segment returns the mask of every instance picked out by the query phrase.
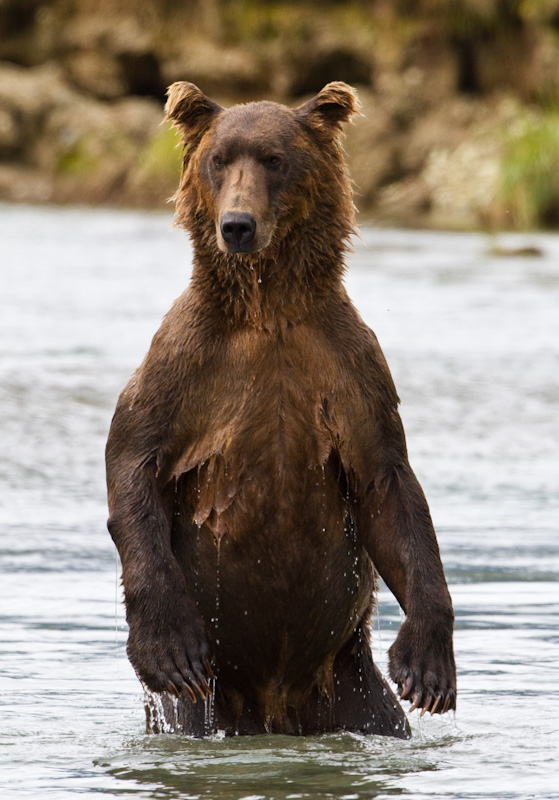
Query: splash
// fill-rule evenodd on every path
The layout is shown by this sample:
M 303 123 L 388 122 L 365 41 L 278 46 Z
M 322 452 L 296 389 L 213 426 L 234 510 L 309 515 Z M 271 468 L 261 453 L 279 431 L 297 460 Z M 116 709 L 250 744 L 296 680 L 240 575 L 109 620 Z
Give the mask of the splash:
M 210 679 L 209 684 L 212 693 L 204 699 L 204 732 L 205 736 L 209 736 L 215 732 L 215 696 L 217 679 L 215 677 Z
M 216 587 L 215 610 L 214 615 L 210 621 L 214 628 L 214 634 L 216 647 L 220 645 L 219 632 L 220 598 L 221 580 L 221 543 L 222 535 L 220 534 L 215 538 L 217 551 L 216 560 Z M 217 679 L 214 677 L 208 682 L 212 693 L 204 699 L 204 721 L 205 735 L 207 736 L 215 732 L 215 696 Z
M 178 732 L 180 727 L 178 721 L 178 702 L 177 698 L 166 695 L 168 709 L 161 694 L 153 692 L 143 683 L 142 684 L 144 691 L 144 703 L 146 714 L 146 732 L 156 734 L 164 733 L 166 734 Z

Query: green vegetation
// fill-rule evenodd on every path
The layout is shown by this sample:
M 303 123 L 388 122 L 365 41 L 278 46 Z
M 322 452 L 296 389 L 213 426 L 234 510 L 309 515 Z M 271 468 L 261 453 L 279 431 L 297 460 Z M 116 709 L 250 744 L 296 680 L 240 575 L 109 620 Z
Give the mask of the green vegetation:
M 364 29 L 372 30 L 376 27 L 373 15 L 362 3 L 354 1 L 341 4 L 328 4 L 327 13 L 323 7 L 312 2 L 294 3 L 276 2 L 264 3 L 257 0 L 237 0 L 220 6 L 220 26 L 225 37 L 232 43 L 249 43 L 287 39 L 294 45 L 301 46 L 315 37 L 317 30 L 334 28 L 338 35 L 360 35 Z
M 502 164 L 502 177 L 501 192 L 502 200 L 512 217 L 512 221 L 515 227 L 526 228 L 558 226 L 559 222 L 559 109 L 553 109 L 540 115 L 532 114 L 519 118 L 518 122 L 508 134 Z
M 56 172 L 60 174 L 72 177 L 94 173 L 101 165 L 101 160 L 95 140 L 82 136 L 73 142 L 60 154 L 56 163 Z
M 549 22 L 556 21 L 559 17 L 559 9 L 557 0 L 521 0 L 519 7 L 519 13 L 522 19 Z
M 147 176 L 160 176 L 165 179 L 178 180 L 182 161 L 181 149 L 179 145 L 178 132 L 168 123 L 164 123 L 140 153 L 138 159 L 139 169 Z

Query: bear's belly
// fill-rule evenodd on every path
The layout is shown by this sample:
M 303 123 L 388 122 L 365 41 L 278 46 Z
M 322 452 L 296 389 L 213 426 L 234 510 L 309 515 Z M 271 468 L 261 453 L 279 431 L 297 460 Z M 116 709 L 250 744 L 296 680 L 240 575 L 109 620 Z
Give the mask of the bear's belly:
M 173 538 L 175 552 L 183 568 L 189 590 L 203 617 L 214 652 L 218 676 L 245 693 L 249 687 L 264 687 L 272 682 L 303 691 L 317 681 L 317 675 L 332 665 L 333 659 L 347 641 L 370 605 L 374 582 L 372 563 L 358 542 L 343 493 L 332 470 L 318 468 L 307 470 L 293 486 L 277 479 L 266 482 L 245 481 L 228 506 L 217 514 L 215 508 L 200 525 L 194 523 L 198 493 L 198 474 L 181 482 Z

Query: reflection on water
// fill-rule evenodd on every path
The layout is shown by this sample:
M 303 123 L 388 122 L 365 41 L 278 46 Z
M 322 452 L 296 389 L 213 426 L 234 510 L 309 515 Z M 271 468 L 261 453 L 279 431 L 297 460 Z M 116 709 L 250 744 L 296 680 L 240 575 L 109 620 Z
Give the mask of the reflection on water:
M 106 530 L 103 448 L 116 396 L 146 350 L 163 314 L 188 281 L 189 247 L 185 236 L 170 230 L 169 215 L 0 207 L 1 272 L 0 401 L 3 453 L 0 463 L 0 790 L 3 797 L 68 798 L 86 793 L 157 798 L 376 798 L 556 798 L 559 636 L 557 629 L 559 563 L 557 469 L 559 370 L 559 238 L 530 236 L 544 251 L 544 258 L 506 259 L 488 255 L 491 243 L 484 236 L 365 230 L 351 260 L 347 287 L 382 343 L 398 386 L 412 463 L 429 497 L 456 611 L 459 704 L 456 719 L 412 718 L 414 737 L 410 742 L 342 735 L 303 739 L 281 737 L 196 741 L 171 736 L 145 737 L 142 691 L 124 655 L 126 635 L 114 549 Z M 373 635 L 374 655 L 382 665 L 401 618 L 392 596 L 384 589 Z
M 391 794 L 390 781 L 393 776 L 436 770 L 436 764 L 423 745 L 401 748 L 391 739 L 358 737 L 348 733 L 307 739 L 293 739 L 286 737 L 254 737 L 248 746 L 243 738 L 204 742 L 182 742 L 173 737 L 167 737 L 146 755 L 146 748 L 142 744 L 124 768 L 105 763 L 110 772 L 120 779 L 128 779 L 155 792 L 154 771 L 159 776 L 158 781 L 170 789 L 168 796 L 193 798 L 250 797 L 296 798 L 301 797 L 376 797 L 383 793 Z M 448 746 L 452 736 L 441 737 Z M 146 760 L 151 765 L 146 770 Z

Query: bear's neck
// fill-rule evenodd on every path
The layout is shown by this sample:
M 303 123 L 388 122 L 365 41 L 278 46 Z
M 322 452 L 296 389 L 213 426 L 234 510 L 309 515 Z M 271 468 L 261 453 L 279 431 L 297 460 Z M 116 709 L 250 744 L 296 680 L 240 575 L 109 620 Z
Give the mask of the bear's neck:
M 194 247 L 194 266 L 191 286 L 205 307 L 211 307 L 233 326 L 249 326 L 273 332 L 301 322 L 315 314 L 319 314 L 332 294 L 339 292 L 345 268 L 344 257 L 348 247 L 347 242 L 353 230 L 352 224 L 342 218 L 337 226 L 331 221 L 328 235 L 315 233 L 309 225 L 303 225 L 301 231 L 293 230 L 282 241 L 258 254 L 243 255 L 225 254 L 219 250 L 212 227 L 204 225 L 205 230 L 189 227 Z

